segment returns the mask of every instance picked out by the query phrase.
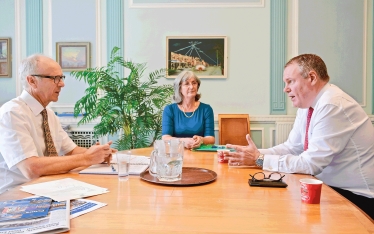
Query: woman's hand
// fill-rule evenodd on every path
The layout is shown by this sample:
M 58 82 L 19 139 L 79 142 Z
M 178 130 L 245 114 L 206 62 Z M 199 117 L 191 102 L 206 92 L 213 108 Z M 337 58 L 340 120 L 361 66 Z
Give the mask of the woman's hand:
M 193 138 L 183 138 L 181 139 L 184 143 L 184 147 L 188 149 L 192 149 L 193 145 L 194 147 L 195 142 Z
M 192 149 L 200 147 L 203 142 L 204 138 L 200 136 L 195 135 L 191 138 L 176 138 L 169 135 L 163 135 L 162 138 L 163 140 L 178 139 L 184 142 L 184 147 L 188 149 Z
M 192 148 L 196 148 L 200 147 L 203 143 L 204 138 L 200 136 L 196 135 L 194 135 L 192 139 L 193 139 L 194 143 L 193 142 Z

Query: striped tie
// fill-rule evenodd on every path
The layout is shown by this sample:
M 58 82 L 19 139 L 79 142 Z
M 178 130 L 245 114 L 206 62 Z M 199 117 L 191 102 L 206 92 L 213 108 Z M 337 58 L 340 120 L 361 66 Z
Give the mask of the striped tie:
M 48 122 L 48 118 L 47 111 L 45 108 L 41 113 L 43 117 L 43 127 L 45 140 L 46 150 L 46 156 L 58 156 L 53 140 L 51 136 L 50 130 Z
M 308 134 L 309 126 L 312 114 L 313 114 L 313 110 L 314 110 L 311 106 L 308 111 L 307 119 L 306 132 L 304 146 L 304 150 L 305 152 L 308 148 Z

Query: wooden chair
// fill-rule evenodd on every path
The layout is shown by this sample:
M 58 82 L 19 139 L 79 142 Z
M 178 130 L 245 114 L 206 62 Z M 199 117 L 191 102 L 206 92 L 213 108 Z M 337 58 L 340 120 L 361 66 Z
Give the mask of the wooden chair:
M 222 145 L 228 144 L 244 145 L 248 145 L 245 135 L 250 133 L 250 123 L 248 114 L 218 114 L 219 126 L 219 144 Z

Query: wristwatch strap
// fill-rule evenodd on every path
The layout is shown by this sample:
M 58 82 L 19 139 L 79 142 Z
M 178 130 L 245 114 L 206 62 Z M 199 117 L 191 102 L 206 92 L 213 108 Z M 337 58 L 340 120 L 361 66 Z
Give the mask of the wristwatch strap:
M 263 168 L 264 154 L 260 154 L 258 158 L 256 159 L 255 163 L 257 167 Z

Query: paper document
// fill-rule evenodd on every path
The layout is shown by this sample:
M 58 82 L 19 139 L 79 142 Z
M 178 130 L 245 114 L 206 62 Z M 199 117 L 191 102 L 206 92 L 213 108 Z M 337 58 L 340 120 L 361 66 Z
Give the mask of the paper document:
M 49 197 L 56 201 L 72 200 L 73 199 L 82 198 L 109 192 L 107 189 L 83 182 L 69 178 L 64 178 L 66 179 L 57 180 L 41 183 L 24 186 L 22 186 L 20 190 L 33 194 L 41 196 Z
M 140 164 L 149 165 L 150 163 L 150 157 L 138 155 L 131 155 L 130 162 L 130 164 Z M 115 153 L 112 157 L 111 162 L 112 163 L 116 164 L 117 163 L 117 159 Z
M 82 174 L 118 174 L 118 170 L 116 160 L 116 158 L 112 158 L 112 165 L 110 166 L 107 164 L 99 164 L 93 165 L 87 168 L 80 171 L 79 173 Z M 138 175 L 144 171 L 149 167 L 150 162 L 150 158 L 145 156 L 131 156 L 129 168 L 129 174 L 132 175 Z

